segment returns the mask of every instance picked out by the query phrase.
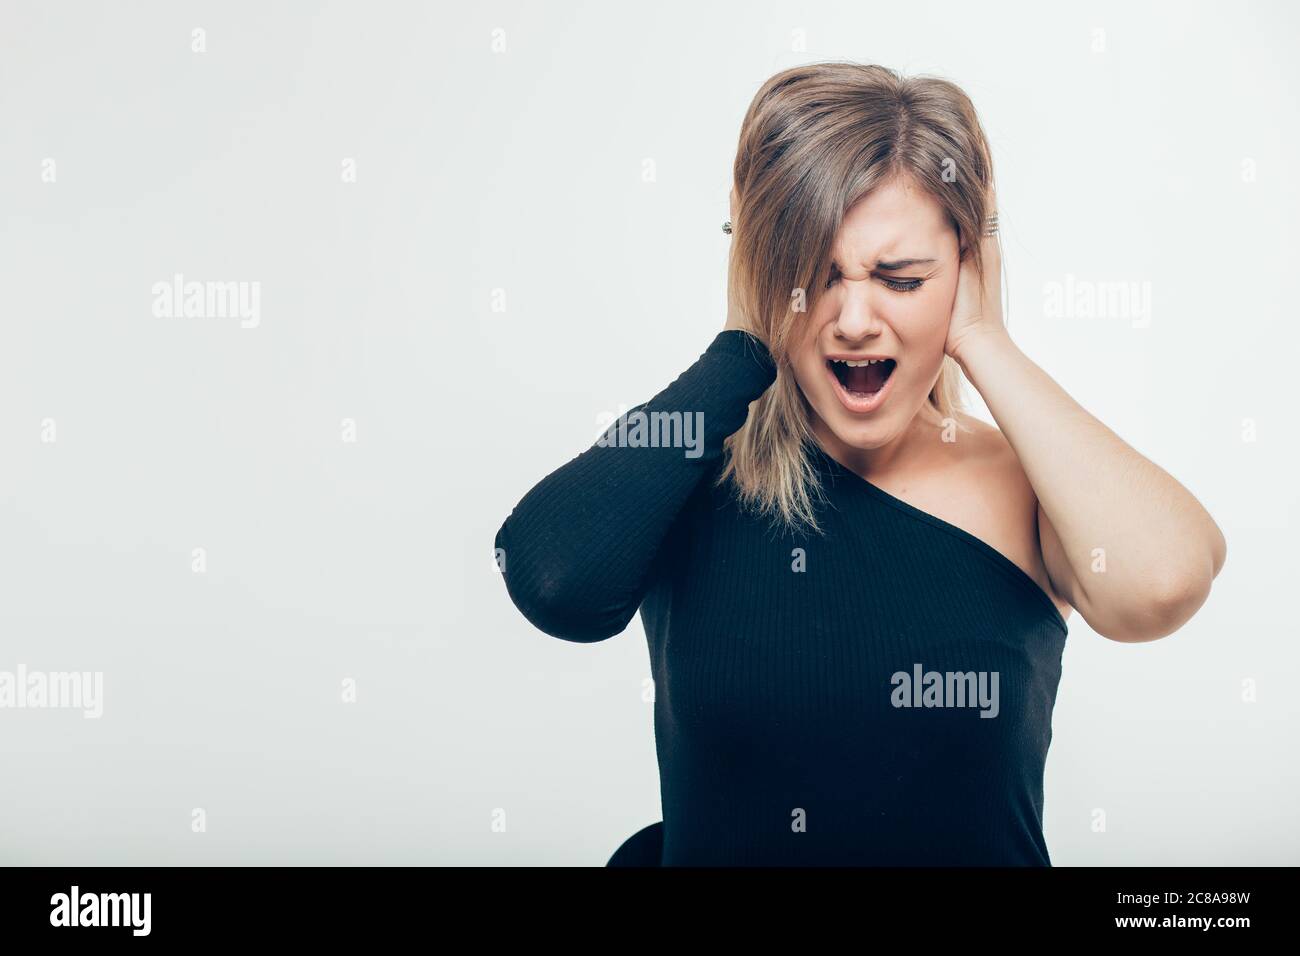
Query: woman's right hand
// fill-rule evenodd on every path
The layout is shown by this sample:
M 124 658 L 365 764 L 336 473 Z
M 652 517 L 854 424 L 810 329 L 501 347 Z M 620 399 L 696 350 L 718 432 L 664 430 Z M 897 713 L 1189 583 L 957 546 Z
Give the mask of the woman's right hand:
M 739 308 L 735 291 L 732 287 L 733 272 L 734 240 L 734 234 L 728 260 L 728 274 L 727 315 L 724 331 L 736 329 L 754 333 L 745 320 Z M 736 214 L 737 204 L 734 185 L 730 193 L 730 220 L 732 224 L 733 234 L 737 226 Z

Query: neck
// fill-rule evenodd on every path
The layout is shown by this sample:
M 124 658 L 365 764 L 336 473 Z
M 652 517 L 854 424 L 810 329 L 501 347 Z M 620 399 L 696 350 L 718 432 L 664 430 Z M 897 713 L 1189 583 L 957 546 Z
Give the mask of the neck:
M 864 478 L 887 474 L 908 467 L 928 450 L 932 450 L 935 427 L 943 427 L 937 411 L 927 400 L 900 433 L 881 446 L 867 449 L 851 446 L 843 442 L 819 417 L 815 417 L 812 428 L 814 438 L 827 454 L 842 465 Z

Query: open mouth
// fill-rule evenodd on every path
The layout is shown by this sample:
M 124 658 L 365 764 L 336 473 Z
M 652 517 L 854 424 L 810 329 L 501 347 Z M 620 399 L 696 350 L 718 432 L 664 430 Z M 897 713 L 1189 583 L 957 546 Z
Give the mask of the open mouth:
M 867 400 L 882 391 L 897 365 L 895 360 L 887 358 L 854 360 L 828 359 L 826 364 L 850 399 L 859 402 Z

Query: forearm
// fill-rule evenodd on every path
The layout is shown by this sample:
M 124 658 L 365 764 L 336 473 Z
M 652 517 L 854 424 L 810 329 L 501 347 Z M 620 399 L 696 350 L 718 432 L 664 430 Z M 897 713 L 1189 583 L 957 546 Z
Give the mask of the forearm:
M 1068 598 L 1091 623 L 1122 630 L 1122 622 L 1184 619 L 1201 604 L 1224 559 L 1225 547 L 1221 532 L 1201 504 L 1175 479 L 1131 447 L 1087 411 L 1017 347 L 1005 330 L 969 336 L 957 358 L 1017 455 L 1058 540 L 1062 558 L 1072 572 Z
M 776 373 L 765 347 L 741 331 L 719 334 L 703 355 L 663 391 L 616 422 L 598 443 L 544 478 L 525 495 L 495 535 L 496 556 L 512 600 L 536 627 L 555 636 L 582 642 L 600 640 L 622 631 L 641 603 L 654 557 L 686 501 L 722 455 L 724 439 L 744 423 L 750 405 L 772 382 Z

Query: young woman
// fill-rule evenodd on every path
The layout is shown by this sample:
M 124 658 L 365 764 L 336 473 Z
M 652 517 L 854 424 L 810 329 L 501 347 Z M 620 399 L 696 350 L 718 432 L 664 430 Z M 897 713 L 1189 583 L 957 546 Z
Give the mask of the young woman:
M 844 62 L 786 69 L 763 84 L 745 116 L 733 173 L 729 316 L 700 358 L 653 398 L 618 421 L 597 444 L 535 485 L 506 520 L 496 538 L 510 598 L 536 627 L 559 638 L 590 643 L 621 633 L 639 608 L 648 640 L 656 693 L 654 716 L 664 819 L 635 835 L 609 862 L 673 865 L 1051 865 L 1042 830 L 1044 767 L 1070 609 L 1107 639 L 1150 641 L 1174 632 L 1203 604 L 1226 555 L 1223 535 L 1194 496 L 1078 405 L 1013 343 L 1003 322 L 992 164 L 970 99 L 949 82 Z M 962 375 L 980 391 L 998 427 L 986 425 L 960 409 Z

